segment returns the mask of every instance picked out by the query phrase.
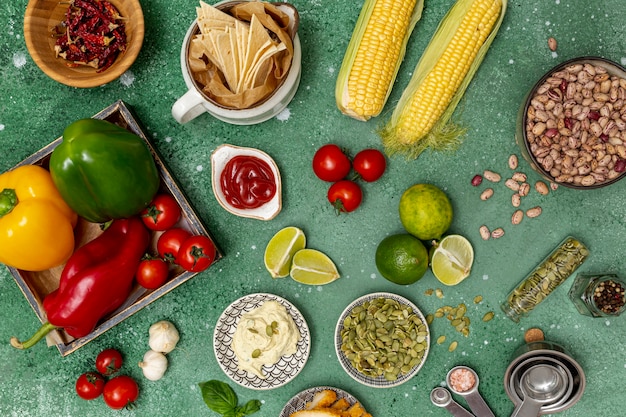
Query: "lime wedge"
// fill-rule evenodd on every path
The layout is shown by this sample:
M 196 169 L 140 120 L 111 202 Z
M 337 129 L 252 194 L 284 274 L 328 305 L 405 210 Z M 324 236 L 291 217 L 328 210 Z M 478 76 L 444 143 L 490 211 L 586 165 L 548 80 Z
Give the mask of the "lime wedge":
M 312 249 L 302 249 L 294 255 L 290 273 L 291 277 L 296 281 L 303 284 L 312 285 L 321 285 L 329 283 L 339 278 L 339 274 L 335 265 L 331 259 L 322 252 Z
M 470 242 L 464 237 L 460 235 L 450 235 L 442 239 L 436 247 L 432 257 L 431 264 L 432 271 L 435 276 L 441 283 L 451 286 L 459 283 L 469 276 L 473 262 L 474 256 L 473 248 Z
M 288 276 L 292 262 L 295 253 L 306 247 L 306 238 L 303 231 L 296 227 L 291 226 L 282 229 L 273 236 L 268 243 L 265 250 L 264 259 L 265 267 L 273 278 L 280 278 Z

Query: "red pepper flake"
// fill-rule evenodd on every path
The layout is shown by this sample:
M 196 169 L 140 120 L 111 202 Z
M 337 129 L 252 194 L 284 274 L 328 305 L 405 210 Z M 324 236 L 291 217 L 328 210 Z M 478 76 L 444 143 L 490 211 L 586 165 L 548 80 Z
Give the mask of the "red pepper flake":
M 67 60 L 67 66 L 74 67 L 84 65 L 96 68 L 98 72 L 102 72 L 111 66 L 119 54 L 126 50 L 127 43 L 124 20 L 114 5 L 105 0 L 70 0 L 70 5 L 65 14 L 65 20 L 53 29 L 53 33 L 57 38 L 55 45 L 56 56 Z

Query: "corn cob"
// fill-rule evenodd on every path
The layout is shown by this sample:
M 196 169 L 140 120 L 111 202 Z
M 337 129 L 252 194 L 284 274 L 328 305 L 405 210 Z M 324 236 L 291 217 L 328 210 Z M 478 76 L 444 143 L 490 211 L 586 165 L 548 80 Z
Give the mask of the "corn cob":
M 421 58 L 389 121 L 380 132 L 387 154 L 402 153 L 409 157 L 416 158 L 427 146 L 436 149 L 451 149 L 460 142 L 460 137 L 465 131 L 462 127 L 447 123 L 483 59 L 499 28 L 506 10 L 507 0 L 458 0 L 443 19 Z
M 380 114 L 389 95 L 398 70 L 404 56 L 408 39 L 416 23 L 421 17 L 424 0 L 365 0 L 343 60 L 337 81 L 335 93 L 337 105 L 341 112 L 358 120 L 365 121 Z

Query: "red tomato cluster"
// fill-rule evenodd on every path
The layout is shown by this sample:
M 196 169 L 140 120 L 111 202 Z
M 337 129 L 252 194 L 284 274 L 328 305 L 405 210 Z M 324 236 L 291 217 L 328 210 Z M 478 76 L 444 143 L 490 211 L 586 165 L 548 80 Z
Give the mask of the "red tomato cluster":
M 386 168 L 386 158 L 378 149 L 365 149 L 357 153 L 352 160 L 345 151 L 335 144 L 327 144 L 318 149 L 313 158 L 312 165 L 315 175 L 323 181 L 332 182 L 327 194 L 328 201 L 333 205 L 337 213 L 354 211 L 361 204 L 363 196 L 362 190 L 356 180 L 360 179 L 367 182 L 375 182 L 382 176 Z M 354 179 L 346 179 L 353 168 L 356 174 Z
M 188 231 L 179 227 L 174 227 L 179 221 L 181 214 L 181 208 L 173 197 L 168 194 L 158 194 L 146 209 L 140 214 L 145 226 L 154 231 L 163 232 L 157 241 L 157 256 L 146 255 L 139 265 L 136 274 L 136 280 L 143 287 L 147 289 L 157 289 L 168 280 L 170 263 L 174 263 L 191 272 L 199 272 L 211 265 L 216 255 L 216 249 L 211 239 L 201 235 L 193 235 Z
M 75 390 L 79 397 L 86 400 L 94 400 L 102 395 L 105 403 L 112 409 L 120 409 L 132 406 L 139 396 L 139 388 L 137 383 L 132 377 L 125 375 L 114 376 L 122 368 L 123 360 L 121 353 L 115 349 L 110 348 L 104 350 L 97 355 L 96 360 L 96 371 L 89 371 L 84 373 L 79 376 L 75 384 Z

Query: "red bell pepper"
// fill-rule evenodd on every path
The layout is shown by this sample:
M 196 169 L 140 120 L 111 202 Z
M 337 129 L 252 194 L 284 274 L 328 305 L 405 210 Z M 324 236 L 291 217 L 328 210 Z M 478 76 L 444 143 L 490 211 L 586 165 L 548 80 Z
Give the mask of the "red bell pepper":
M 70 335 L 77 338 L 89 335 L 103 317 L 114 311 L 123 304 L 132 289 L 133 279 L 139 263 L 148 246 L 150 239 L 149 233 L 139 218 L 134 217 L 129 219 L 116 220 L 98 237 L 75 251 L 66 264 L 61 274 L 59 287 L 44 298 L 43 304 L 48 320 L 30 339 L 22 343 L 15 337 L 11 339 L 11 343 L 15 348 L 24 349 L 31 347 L 52 330 L 62 328 Z

